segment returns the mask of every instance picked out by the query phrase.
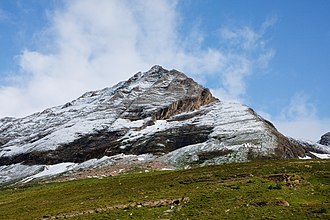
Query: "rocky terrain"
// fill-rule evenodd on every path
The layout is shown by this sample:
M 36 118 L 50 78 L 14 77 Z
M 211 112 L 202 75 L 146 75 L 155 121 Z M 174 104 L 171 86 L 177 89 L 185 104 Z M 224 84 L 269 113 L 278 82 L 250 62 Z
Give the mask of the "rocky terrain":
M 318 142 L 323 145 L 330 146 L 330 132 L 327 132 L 327 133 L 322 136 L 321 135 L 321 140 Z
M 330 151 L 326 137 L 321 140 L 320 144 L 316 144 L 287 138 L 277 131 L 273 125 L 259 116 L 250 108 L 242 104 L 223 102 L 212 96 L 209 90 L 200 85 L 182 73 L 175 70 L 168 71 L 159 66 L 154 66 L 148 71 L 143 73 L 139 72 L 125 82 L 121 82 L 112 87 L 97 91 L 88 92 L 77 99 L 63 105 L 47 109 L 24 118 L 0 118 L 0 183 L 7 183 L 20 180 L 26 182 L 36 178 L 55 175 L 66 172 L 71 173 L 81 172 L 87 169 L 122 167 L 131 168 L 138 164 L 161 169 L 200 166 L 233 162 L 241 162 L 256 159 L 297 158 L 328 158 Z

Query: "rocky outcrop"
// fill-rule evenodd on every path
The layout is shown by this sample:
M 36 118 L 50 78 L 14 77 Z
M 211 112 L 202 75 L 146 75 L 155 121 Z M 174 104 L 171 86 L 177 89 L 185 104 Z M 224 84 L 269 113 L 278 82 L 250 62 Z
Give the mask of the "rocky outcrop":
M 330 132 L 327 133 L 321 136 L 321 141 L 320 139 L 319 143 L 326 146 L 330 146 Z
M 53 167 L 58 173 L 58 167 L 63 167 L 65 171 L 82 166 L 93 167 L 97 163 L 107 161 L 107 165 L 121 162 L 127 166 L 136 160 L 140 162 L 145 160 L 149 163 L 157 163 L 157 167 L 187 167 L 262 159 L 290 158 L 307 157 L 315 147 L 310 144 L 305 144 L 286 137 L 279 133 L 271 122 L 264 120 L 251 109 L 241 104 L 222 102 L 211 95 L 210 91 L 176 70 L 168 71 L 159 66 L 155 66 L 148 71 L 136 74 L 127 81 L 119 83 L 113 87 L 97 91 L 88 92 L 77 99 L 63 105 L 47 109 L 42 112 L 18 119 L 12 118 L 6 118 L 0 119 L 0 183 L 19 178 L 35 175 L 42 176 L 37 172 Z M 318 154 L 324 151 L 322 147 L 317 146 Z

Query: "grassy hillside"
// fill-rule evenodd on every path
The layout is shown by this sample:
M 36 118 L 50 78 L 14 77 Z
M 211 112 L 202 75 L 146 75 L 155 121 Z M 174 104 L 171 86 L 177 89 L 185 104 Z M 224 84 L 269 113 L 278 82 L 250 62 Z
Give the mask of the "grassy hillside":
M 100 179 L 88 179 L 71 181 L 59 183 L 35 184 L 23 187 L 0 188 L 0 219 L 59 219 L 63 218 L 82 219 L 330 219 L 330 160 L 284 160 L 282 161 L 258 161 L 246 163 L 207 167 L 176 171 L 159 171 L 144 173 L 134 172 L 119 176 Z

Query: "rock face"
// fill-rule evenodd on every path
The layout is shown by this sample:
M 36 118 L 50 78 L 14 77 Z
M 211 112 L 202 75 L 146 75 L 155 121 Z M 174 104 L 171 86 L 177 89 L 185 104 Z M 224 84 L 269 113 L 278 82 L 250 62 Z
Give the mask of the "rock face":
M 330 132 L 327 133 L 322 136 L 321 137 L 321 141 L 320 139 L 319 143 L 326 146 L 330 146 Z
M 24 178 L 30 179 L 40 177 L 44 174 L 52 175 L 71 170 L 103 166 L 109 166 L 120 163 L 129 165 L 136 163 L 160 164 L 161 167 L 170 167 L 175 168 L 182 167 L 245 161 L 255 159 L 307 157 L 314 145 L 305 145 L 300 142 L 289 139 L 278 132 L 272 124 L 259 116 L 251 109 L 241 104 L 222 102 L 212 96 L 209 90 L 203 87 L 182 73 L 175 70 L 168 71 L 159 66 L 154 66 L 149 71 L 136 74 L 128 80 L 112 87 L 97 91 L 88 92 L 77 99 L 62 106 L 53 107 L 23 118 L 6 118 L 0 119 L 0 184 Z M 322 154 L 322 149 L 317 152 Z

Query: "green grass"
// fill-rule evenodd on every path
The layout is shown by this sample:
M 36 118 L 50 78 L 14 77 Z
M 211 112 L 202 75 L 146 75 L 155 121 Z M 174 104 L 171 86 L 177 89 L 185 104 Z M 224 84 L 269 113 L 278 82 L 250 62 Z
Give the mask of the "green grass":
M 101 179 L 88 179 L 56 183 L 36 183 L 23 187 L 9 187 L 0 189 L 0 219 L 34 219 L 71 217 L 71 219 L 330 219 L 330 160 L 289 160 L 275 161 L 256 161 L 247 163 L 231 164 L 175 171 L 158 171 L 146 173 L 132 173 Z M 159 205 L 160 201 L 177 201 L 172 204 L 168 203 Z

